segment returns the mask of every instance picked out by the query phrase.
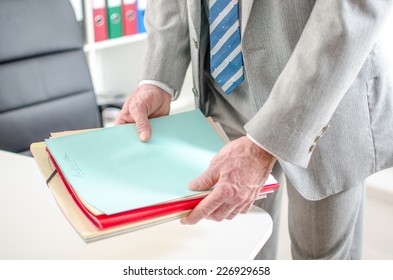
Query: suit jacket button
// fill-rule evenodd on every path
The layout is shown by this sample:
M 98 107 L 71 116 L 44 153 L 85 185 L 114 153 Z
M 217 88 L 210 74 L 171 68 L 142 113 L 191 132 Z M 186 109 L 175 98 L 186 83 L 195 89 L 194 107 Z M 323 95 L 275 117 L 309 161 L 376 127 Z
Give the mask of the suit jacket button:
M 314 142 L 314 144 L 310 146 L 309 153 L 312 153 L 315 148 L 316 144 Z
M 194 95 L 197 99 L 199 97 L 199 93 L 197 89 L 193 88 L 192 89 L 192 90 L 194 94 Z
M 198 49 L 199 47 L 198 41 L 194 38 L 192 39 L 194 44 L 195 49 Z
M 321 133 L 321 134 L 325 132 L 326 132 L 326 129 L 327 131 L 330 127 L 330 124 L 322 128 Z

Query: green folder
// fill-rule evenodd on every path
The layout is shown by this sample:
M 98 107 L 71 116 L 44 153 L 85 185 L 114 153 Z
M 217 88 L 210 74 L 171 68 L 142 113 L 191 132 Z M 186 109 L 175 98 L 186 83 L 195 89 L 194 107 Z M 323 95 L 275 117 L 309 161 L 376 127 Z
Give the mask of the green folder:
M 108 29 L 108 35 L 109 39 L 115 38 L 123 36 L 122 18 L 121 7 L 122 1 L 120 0 L 106 0 L 107 5 Z
M 106 128 L 45 140 L 47 147 L 69 183 L 80 197 L 93 207 L 108 215 L 185 198 L 199 193 L 187 189 L 188 183 L 199 175 L 205 170 L 216 153 L 224 146 L 224 142 L 199 110 L 192 111 L 150 120 L 153 132 L 152 138 L 146 144 L 140 141 L 134 124 L 130 124 Z

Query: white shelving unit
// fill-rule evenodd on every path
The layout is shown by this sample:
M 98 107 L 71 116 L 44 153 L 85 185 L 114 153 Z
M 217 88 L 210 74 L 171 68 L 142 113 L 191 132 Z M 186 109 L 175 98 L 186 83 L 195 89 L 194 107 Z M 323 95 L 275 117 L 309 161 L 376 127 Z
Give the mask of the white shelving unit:
M 136 87 L 140 77 L 139 72 L 143 49 L 147 35 L 144 33 L 121 37 L 113 39 L 109 39 L 105 41 L 95 42 L 94 37 L 93 14 L 92 4 L 90 0 L 83 1 L 84 9 L 84 14 L 85 32 L 86 40 L 84 49 L 88 62 L 95 90 L 97 94 L 106 95 L 130 94 Z
M 143 33 L 95 42 L 94 37 L 93 14 L 92 6 L 90 0 L 83 0 L 84 12 L 85 34 L 86 40 L 84 48 L 96 94 L 99 95 L 117 95 L 121 94 L 129 95 L 135 90 L 140 79 L 140 71 L 142 60 L 143 50 L 146 42 L 147 34 Z M 192 92 L 192 82 L 191 71 L 188 69 L 181 96 L 171 104 L 171 113 L 177 113 L 190 110 L 194 108 L 194 96 Z
M 95 42 L 85 44 L 84 49 L 85 52 L 87 53 L 114 47 L 121 46 L 133 43 L 142 41 L 146 39 L 147 35 L 146 33 L 139 33 L 141 34 L 137 34 L 129 36 L 125 36 L 114 39 L 109 39 L 105 41 Z

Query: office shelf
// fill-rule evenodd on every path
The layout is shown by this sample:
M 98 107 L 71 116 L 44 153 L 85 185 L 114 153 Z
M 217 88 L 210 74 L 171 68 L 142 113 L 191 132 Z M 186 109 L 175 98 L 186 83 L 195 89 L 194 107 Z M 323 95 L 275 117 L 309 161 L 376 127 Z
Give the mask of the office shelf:
M 92 1 L 87 0 L 83 1 L 84 15 L 85 43 L 84 49 L 88 63 L 95 91 L 98 95 L 116 95 L 123 94 L 127 95 L 134 91 L 138 83 L 140 77 L 139 72 L 142 56 L 142 52 L 147 34 L 143 33 L 116 38 L 98 42 L 95 42 L 94 37 L 93 12 Z
M 98 42 L 89 43 L 85 44 L 84 50 L 86 53 L 99 50 L 121 46 L 133 43 L 142 41 L 146 39 L 147 35 L 146 33 L 140 33 L 138 34 L 125 36 L 113 39 L 109 39 L 104 41 Z

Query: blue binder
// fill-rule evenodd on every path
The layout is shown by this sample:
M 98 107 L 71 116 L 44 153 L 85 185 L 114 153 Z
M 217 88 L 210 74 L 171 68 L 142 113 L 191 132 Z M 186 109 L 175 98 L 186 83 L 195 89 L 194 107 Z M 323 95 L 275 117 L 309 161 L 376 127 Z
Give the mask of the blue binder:
M 147 0 L 137 0 L 137 15 L 138 29 L 138 33 L 142 33 L 146 32 L 145 26 L 144 23 L 145 10 L 147 5 Z

